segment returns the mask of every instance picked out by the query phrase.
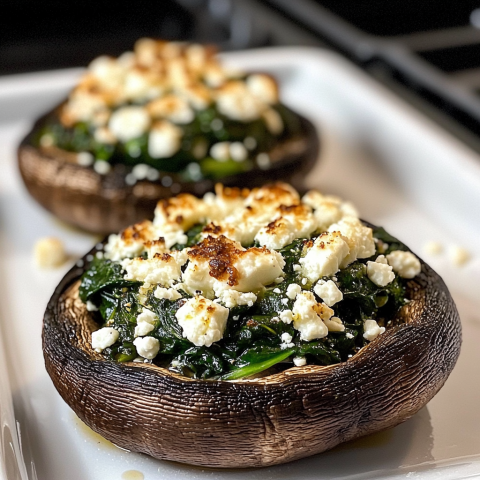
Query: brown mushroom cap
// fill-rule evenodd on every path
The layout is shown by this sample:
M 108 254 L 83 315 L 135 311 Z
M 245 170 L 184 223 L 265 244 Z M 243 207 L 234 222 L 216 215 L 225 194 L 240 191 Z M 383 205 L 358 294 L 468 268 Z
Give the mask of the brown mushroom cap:
M 36 133 L 48 117 L 54 115 L 55 109 L 37 120 L 31 130 L 20 143 L 17 152 L 19 169 L 24 183 L 31 196 L 47 210 L 63 221 L 93 233 L 105 234 L 119 231 L 133 224 L 152 217 L 156 204 L 159 200 L 181 192 L 189 193 L 199 196 L 213 190 L 216 181 L 206 179 L 195 182 L 182 182 L 175 173 L 167 173 L 181 189 L 173 192 L 171 188 L 163 186 L 160 179 L 156 181 L 141 180 L 132 186 L 125 183 L 125 177 L 134 167 L 119 164 L 115 165 L 107 174 L 101 175 L 92 168 L 79 165 L 76 161 L 75 154 L 58 149 L 46 148 L 37 148 L 32 141 Z M 313 167 L 318 157 L 320 145 L 318 132 L 312 123 L 304 117 L 300 117 L 302 135 L 282 142 L 270 152 L 271 166 L 263 171 L 258 166 L 247 172 L 218 179 L 226 186 L 234 186 L 251 188 L 260 186 L 267 182 L 282 180 L 287 181 L 299 190 L 303 190 L 303 181 L 306 175 Z
M 461 347 L 461 324 L 454 302 L 443 280 L 423 261 L 422 272 L 409 284 L 410 302 L 400 311 L 406 323 L 389 329 L 346 362 L 326 367 L 311 365 L 291 368 L 281 373 L 253 380 L 225 381 L 196 380 L 187 378 L 150 364 L 111 362 L 91 348 L 91 332 L 99 328 L 78 296 L 79 277 L 85 269 L 74 267 L 68 272 L 56 289 L 46 309 L 42 336 L 46 368 L 56 388 L 65 401 L 90 428 L 120 447 L 137 452 L 142 452 L 157 458 L 210 467 L 259 467 L 283 463 L 322 452 L 344 442 L 397 425 L 414 415 L 440 390 L 456 363 Z

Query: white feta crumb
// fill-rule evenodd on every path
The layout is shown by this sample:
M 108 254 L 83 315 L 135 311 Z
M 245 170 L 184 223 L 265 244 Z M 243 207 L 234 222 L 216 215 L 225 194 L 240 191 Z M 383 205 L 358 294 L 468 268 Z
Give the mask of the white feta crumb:
M 266 153 L 259 153 L 256 158 L 257 163 L 260 169 L 261 169 L 265 170 L 269 168 L 271 164 L 271 160 L 269 155 Z
M 238 162 L 242 162 L 247 159 L 248 155 L 248 152 L 246 148 L 243 143 L 239 142 L 232 142 L 230 146 L 230 156 L 234 161 Z
M 363 336 L 366 340 L 371 341 L 372 341 L 376 338 L 381 334 L 385 333 L 385 328 L 383 327 L 379 327 L 378 323 L 374 320 L 373 319 L 369 319 L 364 322 L 364 332 Z
M 434 241 L 430 241 L 425 244 L 424 249 L 425 252 L 430 255 L 438 255 L 442 253 L 443 251 L 443 246 L 440 242 Z
M 101 175 L 104 175 L 110 172 L 111 168 L 112 168 L 109 162 L 102 160 L 96 160 L 94 164 L 93 163 L 93 168 L 95 172 Z
M 87 311 L 91 312 L 98 311 L 98 307 L 92 302 L 93 301 L 87 300 L 86 305 Z
M 141 312 L 137 317 L 137 326 L 135 327 L 134 336 L 139 337 L 144 336 L 151 332 L 155 327 L 155 325 L 158 320 L 158 318 L 156 314 L 150 310 L 144 307 Z
M 165 288 L 158 286 L 154 292 L 154 296 L 159 299 L 176 300 L 182 297 L 182 295 L 174 288 Z
M 333 310 L 326 305 L 317 303 L 314 296 L 311 292 L 302 292 L 297 295 L 292 311 L 294 316 L 293 318 L 294 328 L 300 332 L 301 336 L 301 340 L 308 341 L 326 337 L 328 334 L 328 329 L 322 319 L 329 319 L 333 314 Z
M 301 265 L 295 264 L 293 267 L 293 271 L 297 272 L 301 270 L 302 266 L 301 268 Z
M 304 357 L 294 357 L 293 360 L 293 362 L 296 367 L 300 367 L 306 365 L 307 363 L 306 358 Z
M 320 281 L 316 284 L 313 290 L 324 302 L 327 306 L 331 307 L 332 306 L 343 299 L 343 294 L 332 280 L 328 280 L 327 282 L 320 283 Z
M 352 333 L 348 332 L 346 334 L 346 338 L 351 339 L 355 338 L 354 337 L 354 335 Z
M 296 296 L 302 291 L 302 289 L 298 284 L 292 283 L 287 287 L 286 296 L 292 300 L 295 300 Z
M 293 320 L 293 313 L 292 311 L 287 309 L 288 310 L 286 310 L 279 312 L 279 320 L 286 324 L 290 324 Z
M 127 280 L 140 281 L 152 284 L 160 284 L 166 287 L 171 286 L 174 282 L 180 278 L 182 272 L 180 267 L 173 257 L 167 253 L 150 259 L 143 259 L 142 257 L 131 259 L 126 259 L 121 262 L 122 268 L 126 271 L 125 278 Z
M 120 108 L 113 112 L 108 123 L 108 127 L 114 136 L 124 143 L 139 137 L 147 131 L 150 126 L 150 117 L 147 111 L 144 107 L 132 105 L 128 105 Z
M 149 168 L 149 169 L 146 176 L 147 180 L 154 182 L 158 180 L 160 176 L 160 172 L 155 168 Z
M 155 358 L 159 352 L 160 346 L 159 340 L 153 337 L 149 336 L 143 337 L 137 337 L 133 342 L 137 350 L 138 354 L 148 360 L 151 360 Z
M 230 159 L 230 142 L 225 141 L 223 142 L 214 143 L 210 149 L 210 156 L 216 160 L 222 162 L 226 161 Z
M 89 152 L 83 151 L 85 152 L 79 152 L 77 155 L 77 163 L 80 165 L 85 167 L 90 166 L 94 163 L 94 156 Z
M 280 294 L 281 292 L 282 291 L 278 288 L 276 288 L 272 291 L 275 293 Z
M 284 332 L 286 333 L 282 333 L 281 338 L 282 342 L 285 343 L 291 343 L 291 342 L 293 338 L 288 332 Z
M 340 318 L 332 316 L 330 319 L 325 319 L 324 322 L 330 332 L 342 332 L 346 329 L 342 322 Z
M 378 255 L 375 261 L 378 263 L 385 264 L 385 265 L 389 264 L 386 257 L 383 255 Z
M 291 348 L 295 345 L 292 342 L 293 337 L 287 332 L 284 332 L 280 337 L 282 342 L 280 345 L 281 349 L 284 349 Z
M 469 251 L 462 247 L 458 246 L 452 246 L 449 253 L 451 259 L 455 266 L 462 266 L 466 264 L 471 258 L 471 253 L 470 255 Z
M 402 251 L 398 250 L 392 252 L 386 256 L 387 263 L 392 266 L 393 270 L 399 274 L 402 278 L 406 278 L 408 279 L 413 278 L 421 272 L 421 264 L 418 258 L 412 253 L 407 251 Z
M 55 268 L 64 264 L 67 258 L 63 242 L 59 239 L 55 237 L 45 237 L 37 240 L 34 246 L 34 256 L 36 264 L 41 268 Z
M 373 240 L 373 232 L 371 228 L 364 226 L 358 218 L 353 216 L 346 216 L 336 223 L 329 226 L 328 229 L 329 232 L 339 232 L 347 242 L 349 250 L 348 254 L 343 259 L 340 265 L 342 269 L 357 259 L 370 258 L 375 252 L 375 243 Z
M 117 340 L 119 336 L 119 331 L 112 327 L 104 327 L 92 333 L 91 345 L 93 349 L 98 352 L 102 352 L 105 348 L 109 347 L 114 344 Z
M 378 286 L 382 287 L 385 286 L 394 280 L 395 275 L 391 266 L 387 264 L 377 262 L 367 261 L 367 274 L 369 279 Z
M 134 177 L 138 180 L 142 180 L 145 179 L 149 171 L 150 167 L 150 166 L 146 164 L 141 163 L 134 166 L 131 173 L 132 173 Z
M 183 134 L 182 129 L 165 120 L 163 120 L 155 123 L 149 133 L 148 140 L 148 149 L 149 155 L 153 158 L 168 158 L 177 153 L 181 146 L 181 141 Z
M 287 298 L 283 298 L 282 300 L 281 298 L 281 303 L 285 305 L 288 305 L 289 299 Z
M 217 292 L 218 298 L 217 300 L 221 301 L 228 308 L 232 308 L 238 305 L 246 305 L 250 307 L 257 301 L 257 297 L 254 293 L 250 292 L 243 293 L 232 289 L 222 289 Z
M 349 247 L 343 236 L 337 231 L 322 234 L 318 237 L 303 259 L 302 266 L 302 272 L 304 276 L 313 283 L 325 276 L 330 276 L 334 274 L 338 271 L 343 260 L 349 254 Z
M 229 309 L 210 300 L 201 296 L 197 296 L 190 299 L 177 311 L 175 315 L 179 324 L 183 330 L 183 336 L 197 346 L 205 346 L 209 347 L 213 343 L 222 339 L 225 329 L 229 313 Z

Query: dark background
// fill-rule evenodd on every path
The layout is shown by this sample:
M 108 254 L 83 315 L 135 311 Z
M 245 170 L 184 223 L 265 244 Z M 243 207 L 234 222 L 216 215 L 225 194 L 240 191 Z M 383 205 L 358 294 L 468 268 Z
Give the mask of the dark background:
M 480 152 L 480 0 L 261 0 L 144 0 L 127 3 L 87 0 L 81 2 L 14 0 L 4 0 L 0 23 L 0 76 L 54 69 L 85 66 L 95 57 L 103 54 L 116 55 L 131 49 L 138 38 L 147 37 L 215 43 L 224 51 L 272 46 L 303 45 L 332 49 L 344 56 L 427 114 Z

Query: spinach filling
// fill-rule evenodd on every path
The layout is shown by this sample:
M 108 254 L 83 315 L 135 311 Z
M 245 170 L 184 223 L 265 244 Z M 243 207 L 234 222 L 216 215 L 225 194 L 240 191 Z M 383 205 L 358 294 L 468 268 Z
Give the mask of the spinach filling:
M 106 259 L 95 257 L 81 278 L 80 297 L 84 303 L 91 302 L 99 309 L 92 313 L 100 326 L 114 327 L 119 333 L 119 338 L 112 346 L 105 349 L 102 354 L 113 361 L 122 362 L 132 361 L 138 357 L 134 342 L 137 317 L 145 306 L 159 317 L 154 328 L 148 335 L 157 339 L 160 344 L 159 354 L 152 361 L 155 365 L 169 369 L 188 377 L 204 379 L 238 379 L 265 372 L 274 373 L 293 366 L 293 357 L 305 357 L 308 364 L 329 365 L 346 361 L 368 343 L 363 336 L 363 322 L 367 319 L 376 319 L 379 325 L 388 328 L 400 321 L 395 317 L 399 310 L 406 302 L 406 280 L 397 275 L 393 281 L 384 287 L 378 287 L 367 276 L 366 263 L 380 254 L 389 253 L 394 250 L 408 250 L 406 246 L 380 228 L 374 228 L 373 232 L 377 251 L 370 259 L 357 260 L 338 272 L 333 279 L 343 294 L 343 299 L 332 307 L 335 315 L 342 319 L 345 328 L 344 332 L 329 332 L 327 337 L 311 341 L 303 341 L 292 323 L 288 324 L 278 320 L 279 312 L 292 308 L 295 301 L 286 296 L 288 285 L 295 283 L 302 286 L 303 291 L 313 291 L 313 285 L 302 285 L 301 277 L 294 267 L 305 252 L 305 243 L 309 240 L 299 239 L 279 251 L 285 259 L 285 278 L 282 283 L 270 285 L 262 292 L 258 294 L 257 301 L 251 306 L 244 305 L 231 308 L 223 338 L 209 347 L 198 347 L 185 338 L 175 316 L 176 312 L 191 295 L 180 289 L 182 297 L 177 300 L 159 299 L 154 296 L 153 290 L 139 292 L 143 284 L 125 280 L 120 264 Z M 196 225 L 187 234 L 190 244 L 198 234 L 200 226 Z M 292 338 L 287 344 L 281 340 L 284 333 Z M 177 245 L 178 250 L 186 246 Z
M 254 166 L 254 161 L 259 153 L 268 152 L 281 142 L 293 138 L 298 138 L 302 132 L 299 116 L 281 103 L 271 107 L 281 116 L 284 128 L 281 134 L 275 135 L 269 131 L 264 120 L 260 119 L 247 123 L 232 120 L 220 113 L 214 105 L 204 110 L 197 111 L 192 122 L 186 125 L 179 125 L 183 131 L 181 146 L 179 151 L 169 158 L 153 158 L 148 153 L 148 133 L 124 143 L 106 144 L 96 141 L 93 134 L 95 127 L 83 121 L 68 128 L 62 125 L 54 114 L 46 119 L 43 125 L 36 133 L 33 139 L 34 146 L 40 147 L 42 137 L 47 136 L 51 138 L 55 146 L 66 151 L 91 153 L 96 160 L 104 160 L 113 165 L 122 164 L 133 167 L 138 164 L 146 164 L 160 171 L 178 174 L 180 181 L 197 181 L 203 179 L 215 180 L 251 170 Z M 242 142 L 249 137 L 254 140 L 254 146 L 248 150 L 248 158 L 241 161 L 230 159 L 222 161 L 215 159 L 208 154 L 212 145 L 218 142 Z

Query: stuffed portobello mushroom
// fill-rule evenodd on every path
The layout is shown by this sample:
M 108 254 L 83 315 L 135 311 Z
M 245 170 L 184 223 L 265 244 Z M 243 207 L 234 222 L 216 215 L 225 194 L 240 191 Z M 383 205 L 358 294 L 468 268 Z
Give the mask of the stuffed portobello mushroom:
M 107 237 L 72 268 L 54 292 L 44 316 L 43 345 L 47 371 L 63 399 L 89 427 L 122 448 L 164 459 L 212 467 L 257 467 L 282 463 L 325 451 L 345 441 L 397 425 L 415 414 L 439 391 L 455 365 L 460 350 L 461 326 L 455 305 L 442 279 L 407 247 L 384 230 L 361 220 L 353 204 L 313 190 L 302 196 L 289 184 L 276 183 L 249 190 L 216 185 L 216 191 L 199 198 L 186 193 L 158 202 L 153 220 L 146 220 Z
M 21 176 L 30 194 L 44 207 L 63 221 L 95 233 L 112 233 L 150 217 L 158 200 L 183 192 L 200 195 L 212 190 L 217 181 L 232 186 L 257 187 L 266 182 L 289 178 L 299 188 L 306 173 L 313 167 L 319 152 L 319 140 L 316 128 L 306 119 L 282 104 L 276 79 L 264 73 L 234 71 L 223 65 L 213 47 L 143 38 L 137 41 L 132 52 L 127 52 L 116 58 L 102 56 L 93 60 L 64 101 L 36 121 L 31 130 L 20 143 L 17 154 Z

